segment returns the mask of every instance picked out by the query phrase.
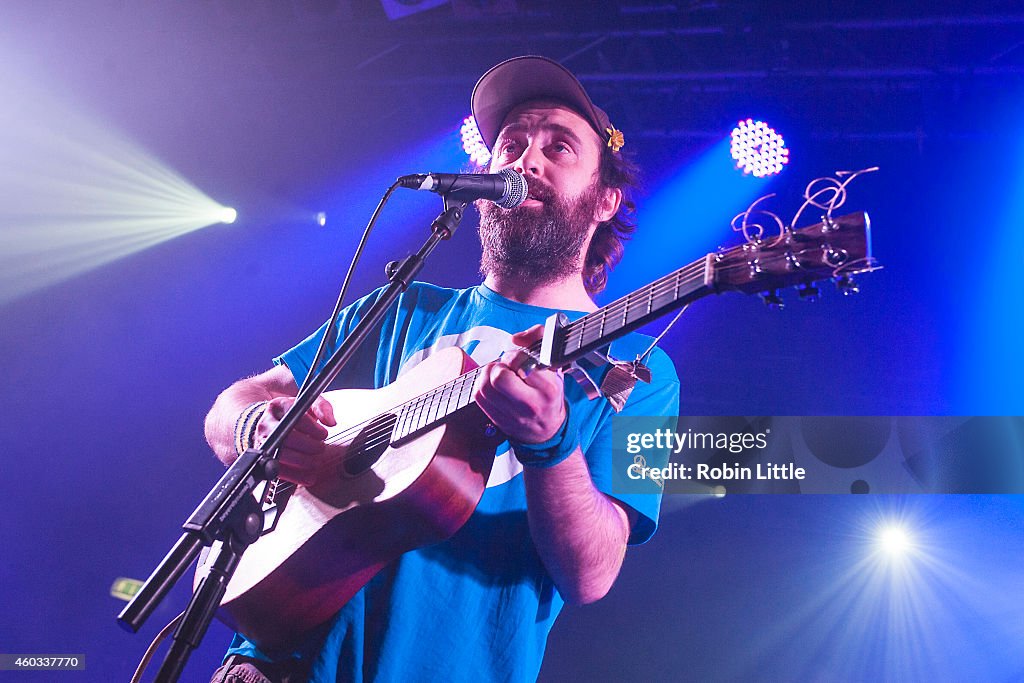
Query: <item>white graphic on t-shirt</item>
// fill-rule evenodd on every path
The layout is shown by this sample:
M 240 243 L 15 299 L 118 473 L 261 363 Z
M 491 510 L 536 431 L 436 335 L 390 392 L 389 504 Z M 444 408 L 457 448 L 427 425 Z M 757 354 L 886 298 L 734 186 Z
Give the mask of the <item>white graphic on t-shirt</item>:
M 514 347 L 511 334 L 503 330 L 488 326 L 477 326 L 459 334 L 445 335 L 438 338 L 428 347 L 412 354 L 404 363 L 399 372 L 399 376 L 410 370 L 421 362 L 427 357 L 441 350 L 457 346 L 468 352 L 470 356 L 479 366 L 497 359 L 503 352 Z
M 514 348 L 511 334 L 503 330 L 488 326 L 477 326 L 459 334 L 445 335 L 438 338 L 428 347 L 413 354 L 406 360 L 399 372 L 400 377 L 432 354 L 447 348 L 458 347 L 465 349 L 476 364 L 482 365 L 497 359 L 504 351 Z M 490 488 L 506 483 L 523 472 L 522 464 L 515 458 L 510 449 L 497 454 L 486 486 Z

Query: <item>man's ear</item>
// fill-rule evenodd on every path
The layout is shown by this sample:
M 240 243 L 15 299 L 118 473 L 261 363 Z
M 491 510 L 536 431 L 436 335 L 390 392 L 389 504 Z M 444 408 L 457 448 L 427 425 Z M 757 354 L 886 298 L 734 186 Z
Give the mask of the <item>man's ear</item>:
M 594 218 L 598 223 L 602 223 L 611 219 L 619 210 L 622 200 L 623 194 L 621 188 L 606 188 L 603 192 L 601 199 L 595 210 Z

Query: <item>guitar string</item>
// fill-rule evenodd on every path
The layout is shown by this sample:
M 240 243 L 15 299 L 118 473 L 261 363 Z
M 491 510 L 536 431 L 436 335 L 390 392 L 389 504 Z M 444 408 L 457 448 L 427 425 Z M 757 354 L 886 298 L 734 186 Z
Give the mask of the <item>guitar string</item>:
M 473 379 L 475 383 L 475 376 L 482 368 L 477 367 L 461 375 L 439 387 L 428 391 L 394 408 L 391 412 L 400 413 L 403 408 L 407 408 L 418 402 L 423 403 L 423 399 L 449 385 L 453 387 L 460 382 L 464 385 L 470 375 L 474 375 Z M 358 436 L 363 428 L 389 413 L 382 413 L 362 422 L 326 439 L 324 443 L 332 445 L 348 438 Z M 365 443 L 361 445 L 361 450 L 370 450 L 386 442 L 390 442 L 395 423 L 388 427 L 379 428 L 374 432 L 370 432 Z M 353 454 L 347 451 L 341 454 L 331 457 L 319 466 L 328 467 L 336 465 Z M 297 486 L 292 482 L 282 481 L 278 488 L 278 492 L 285 493 L 293 489 Z M 538 345 L 536 351 L 540 351 Z
M 428 413 L 435 405 L 435 398 L 439 398 L 436 408 L 444 398 L 444 393 L 458 387 L 461 392 L 472 376 L 473 383 L 481 368 L 474 369 L 397 406 L 391 411 L 377 415 L 328 438 L 325 442 L 332 445 L 361 433 L 368 425 L 390 413 L 396 413 L 396 423 L 386 419 L 384 424 L 367 433 L 361 448 L 366 451 L 375 448 L 390 440 L 399 416 L 405 411 L 414 411 L 413 423 L 422 418 L 422 411 L 425 407 Z M 703 259 L 665 276 L 645 288 L 632 293 L 572 323 L 567 324 L 564 329 L 564 339 L 567 343 L 578 330 L 582 347 L 588 317 L 594 320 L 625 314 L 628 319 L 628 309 L 646 298 L 649 302 L 680 287 L 694 283 L 704 277 L 705 264 Z M 322 466 L 333 466 L 353 454 L 346 452 L 326 460 Z M 749 263 L 740 263 L 717 268 L 718 272 L 749 268 Z M 431 424 L 429 420 L 402 435 L 407 436 Z M 541 342 L 536 342 L 526 349 L 532 354 L 539 352 Z M 805 249 L 793 254 L 797 256 L 816 249 Z M 742 249 L 742 245 L 724 252 L 728 254 Z M 471 401 L 455 409 L 457 410 L 469 405 Z M 775 257 L 779 260 L 785 257 Z

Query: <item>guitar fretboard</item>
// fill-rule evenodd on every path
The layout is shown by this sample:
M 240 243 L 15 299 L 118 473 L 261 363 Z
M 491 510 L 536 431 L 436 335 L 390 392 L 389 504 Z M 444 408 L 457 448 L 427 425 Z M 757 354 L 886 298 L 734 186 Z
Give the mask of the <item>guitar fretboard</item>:
M 397 407 L 397 419 L 392 435 L 392 443 L 397 442 L 431 427 L 457 411 L 472 404 L 472 389 L 480 368 L 474 369 Z

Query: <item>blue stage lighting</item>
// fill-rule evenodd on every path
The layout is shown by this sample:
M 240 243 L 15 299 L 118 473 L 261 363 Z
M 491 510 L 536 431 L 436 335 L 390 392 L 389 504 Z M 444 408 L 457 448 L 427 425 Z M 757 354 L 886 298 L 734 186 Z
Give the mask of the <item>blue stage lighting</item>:
M 751 175 L 760 178 L 779 173 L 789 160 L 789 151 L 782 136 L 762 121 L 748 119 L 740 121 L 731 134 L 731 156 L 735 160 L 737 169 L 742 170 L 744 174 Z
M 475 121 L 474 117 L 470 115 L 464 119 L 460 131 L 463 149 L 473 162 L 479 165 L 486 165 L 490 160 L 491 155 L 480 134 Z
M 320 212 L 316 214 L 316 222 L 320 227 L 324 227 L 326 224 L 327 217 L 325 212 Z
M 607 290 L 601 295 L 603 301 L 608 302 L 650 282 L 653 275 L 661 275 L 681 267 L 690 259 L 713 250 L 729 237 L 730 220 L 749 206 L 750 202 L 759 195 L 763 195 L 774 178 L 751 178 L 737 173 L 728 154 L 729 140 L 724 136 L 695 157 L 682 159 L 679 167 L 664 178 L 651 179 L 652 191 L 637 212 L 638 224 L 642 226 L 626 249 L 622 261 L 609 281 Z
M 889 556 L 895 558 L 901 557 L 907 554 L 913 547 L 913 543 L 911 537 L 901 526 L 895 525 L 890 525 L 880 529 L 878 533 L 878 546 L 880 550 Z

